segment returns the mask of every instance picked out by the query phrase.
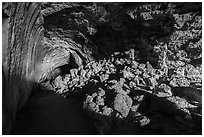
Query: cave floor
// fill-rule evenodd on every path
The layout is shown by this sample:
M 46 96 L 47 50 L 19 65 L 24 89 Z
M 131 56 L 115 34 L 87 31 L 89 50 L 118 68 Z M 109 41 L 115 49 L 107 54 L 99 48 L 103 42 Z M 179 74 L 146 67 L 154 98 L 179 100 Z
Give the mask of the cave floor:
M 80 99 L 78 98 L 65 99 L 58 95 L 53 93 L 44 92 L 40 92 L 31 96 L 27 103 L 25 105 L 17 115 L 16 122 L 12 132 L 12 134 L 36 135 L 54 135 L 79 134 L 95 134 L 94 131 L 94 127 L 92 123 L 88 117 L 82 112 L 82 107 L 81 109 L 82 104 L 80 104 Z
M 65 99 L 58 94 L 45 91 L 39 92 L 32 95 L 22 109 L 18 112 L 15 124 L 11 134 L 16 135 L 88 135 L 92 135 L 97 134 L 96 130 L 94 126 L 94 122 L 83 112 L 82 107 L 82 100 L 80 97 L 76 97 Z M 140 129 L 123 124 L 113 128 L 111 132 L 116 135 L 125 135 L 142 134 L 146 135 L 157 134 L 156 132 L 143 129 Z

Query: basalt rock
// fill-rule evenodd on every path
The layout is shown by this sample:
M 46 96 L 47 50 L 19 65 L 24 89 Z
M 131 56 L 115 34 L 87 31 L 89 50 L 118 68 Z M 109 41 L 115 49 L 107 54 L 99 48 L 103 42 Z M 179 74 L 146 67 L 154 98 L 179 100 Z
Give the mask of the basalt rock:
M 167 85 L 163 84 L 160 85 L 155 88 L 155 94 L 159 97 L 167 97 L 172 96 L 171 88 Z
M 3 74 L 3 84 L 4 82 L 3 91 L 3 134 L 7 134 L 10 133 L 11 127 L 14 122 L 16 113 L 23 105 L 26 101 L 32 90 L 36 91 L 33 87 L 40 82 L 52 80 L 58 76 L 67 73 L 67 69 L 64 69 L 64 65 L 66 67 L 75 68 L 87 63 L 91 58 L 88 53 L 87 47 L 83 49 L 80 41 L 84 41 L 83 35 L 79 33 L 71 31 L 62 31 L 56 28 L 54 32 L 53 31 L 45 30 L 44 27 L 45 23 L 44 16 L 41 11 L 42 6 L 41 3 L 3 3 L 2 12 L 3 10 L 3 42 L 2 46 L 3 54 L 2 58 Z M 78 40 L 75 39 L 80 36 L 83 39 L 78 38 Z M 62 33 L 67 35 L 61 35 Z M 83 46 L 88 45 L 84 44 Z
M 3 134 L 9 134 L 12 125 L 15 119 L 16 113 L 23 105 L 32 91 L 36 92 L 35 86 L 40 84 L 40 88 L 50 89 L 68 99 L 75 95 L 80 95 L 83 99 L 83 108 L 86 114 L 94 119 L 98 134 L 111 134 L 112 127 L 124 123 L 131 125 L 137 128 L 152 129 L 159 132 L 159 134 L 199 134 L 201 125 L 199 121 L 202 117 L 202 101 L 201 97 L 202 73 L 202 28 L 201 3 L 60 3 L 56 2 L 54 3 L 3 3 L 3 25 L 2 29 L 3 35 L 2 43 L 3 81 Z
M 132 105 L 132 100 L 129 96 L 122 94 L 117 94 L 116 98 L 115 96 L 114 105 L 114 109 L 117 110 L 122 117 L 126 117 L 128 114 Z
M 4 85 L 3 88 L 3 119 L 3 127 L 2 134 L 9 134 L 13 125 L 17 111 L 21 108 L 26 101 L 34 85 L 38 78 L 41 65 L 44 54 L 43 45 L 42 47 L 41 41 L 43 37 L 43 32 L 44 30 L 42 26 L 43 22 L 42 16 L 40 12 L 40 3 L 3 3 L 2 10 L 6 16 L 3 17 L 3 35 L 2 33 L 3 38 L 2 51 L 3 80 Z

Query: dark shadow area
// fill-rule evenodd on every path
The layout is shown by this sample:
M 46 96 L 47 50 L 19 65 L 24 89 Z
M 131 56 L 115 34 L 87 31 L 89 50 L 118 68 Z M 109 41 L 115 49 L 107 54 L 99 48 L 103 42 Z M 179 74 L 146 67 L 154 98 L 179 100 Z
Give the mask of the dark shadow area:
M 145 20 L 140 17 L 134 19 L 127 14 L 127 10 L 140 5 L 142 3 L 114 3 L 97 3 L 97 6 L 101 7 L 102 12 L 98 9 L 100 13 L 94 13 L 82 3 L 76 6 L 70 6 L 70 8 L 65 8 L 52 14 L 44 16 L 45 23 L 44 24 L 44 28 L 48 31 L 52 31 L 56 29 L 61 29 L 64 31 L 68 30 L 82 33 L 86 37 L 78 39 L 76 34 L 66 36 L 73 39 L 77 43 L 84 45 L 92 45 L 89 47 L 93 50 L 91 54 L 98 60 L 105 58 L 109 58 L 114 52 L 128 52 L 131 48 L 135 50 L 134 56 L 140 63 L 144 63 L 148 61 L 155 67 L 157 67 L 158 57 L 159 55 L 153 51 L 154 45 L 158 43 L 155 41 L 163 41 L 167 43 L 170 36 L 174 31 L 174 27 L 175 19 L 169 14 L 163 14 L 153 15 L 155 16 L 153 20 Z M 109 12 L 110 12 L 110 16 L 103 13 L 103 8 Z M 93 29 L 95 33 L 91 34 L 89 29 Z M 105 21 L 100 21 L 100 18 L 104 18 Z M 88 5 L 93 6 L 93 3 L 88 3 Z M 141 13 L 138 11 L 138 15 Z M 164 38 L 165 36 L 165 40 L 161 40 Z M 88 40 L 88 43 L 84 42 Z M 111 7 L 114 8 L 116 9 L 111 9 Z M 162 5 L 165 6 L 165 4 Z
M 81 135 L 96 134 L 95 131 L 92 120 L 85 115 L 82 109 L 82 100 L 79 95 L 72 98 L 66 99 L 55 93 L 54 92 L 39 88 L 36 88 L 34 92 L 32 93 L 27 102 L 24 106 L 18 113 L 16 119 L 16 121 L 11 134 L 16 135 Z
M 176 109 L 174 103 L 150 93 L 146 92 L 146 90 L 139 90 L 131 91 L 129 95 L 132 98 L 139 95 L 144 95 L 144 99 L 140 104 L 141 106 L 138 110 L 138 112 L 145 115 L 149 117 L 152 123 L 149 127 L 140 127 L 135 124 L 131 124 L 132 121 L 127 122 L 128 120 L 123 120 L 94 113 L 95 112 L 86 112 L 83 108 L 83 104 L 84 98 L 87 93 L 89 88 L 87 88 L 87 91 L 81 92 L 72 92 L 65 98 L 55 93 L 55 91 L 48 90 L 40 85 L 35 85 L 29 98 L 26 103 L 18 113 L 17 112 L 16 120 L 11 133 L 13 135 L 93 135 L 100 134 L 99 130 L 95 125 L 99 119 L 108 123 L 110 129 L 105 133 L 110 135 L 153 135 L 172 134 L 170 135 L 184 134 L 181 130 L 179 126 L 181 123 L 175 121 L 175 115 L 179 115 L 181 117 L 185 117 L 186 113 L 182 110 Z M 154 115 L 159 113 L 159 118 L 161 119 L 165 129 L 160 128 L 156 129 L 152 129 L 151 126 L 155 120 Z M 194 124 L 193 130 L 189 131 L 188 134 L 201 134 L 201 126 L 199 122 Z M 111 103 L 114 98 L 110 91 L 108 92 L 106 101 L 111 101 L 104 104 L 109 105 L 112 107 Z M 198 119 L 199 116 L 192 115 L 193 118 Z M 169 132 L 165 131 L 169 128 Z M 185 122 L 191 122 L 190 120 Z
M 154 13 L 151 19 L 145 19 L 149 14 L 143 15 L 138 6 L 135 19 L 127 14 L 127 9 L 135 8 L 134 3 L 122 3 L 115 7 L 111 4 L 104 4 L 104 7 L 95 13 L 87 7 L 94 5 L 90 3 L 82 3 L 77 6 L 73 6 L 63 8 L 58 5 L 59 11 L 48 11 L 49 15 L 44 15 L 44 24 L 45 32 L 44 39 L 49 39 L 48 46 L 60 46 L 62 41 L 67 42 L 70 47 L 67 52 L 75 51 L 68 58 L 66 64 L 54 68 L 48 75 L 45 81 L 38 84 L 26 80 L 22 80 L 22 76 L 10 76 L 8 81 L 3 68 L 3 114 L 7 119 L 7 108 L 15 106 L 20 109 L 16 115 L 16 119 L 8 120 L 3 118 L 3 123 L 10 123 L 14 124 L 11 133 L 13 135 L 94 135 L 98 134 L 119 135 L 181 135 L 185 134 L 194 135 L 202 135 L 202 103 L 197 106 L 191 102 L 197 102 L 193 99 L 189 100 L 181 92 L 186 89 L 175 82 L 172 87 L 170 83 L 174 77 L 171 75 L 165 75 L 170 69 L 166 64 L 169 60 L 168 56 L 171 53 L 173 62 L 181 59 L 173 58 L 174 53 L 167 48 L 172 47 L 175 51 L 184 50 L 187 56 L 191 56 L 194 52 L 200 55 L 202 51 L 195 48 L 188 49 L 191 41 L 193 45 L 199 43 L 201 37 L 183 44 L 180 48 L 176 49 L 175 47 L 184 41 L 182 38 L 176 43 L 171 39 L 172 34 L 176 32 L 181 32 L 184 30 L 176 30 L 176 21 L 173 15 L 166 12 L 168 8 L 169 4 L 161 4 L 160 10 L 165 10 L 158 14 Z M 180 10 L 181 14 L 192 11 L 198 12 L 203 7 L 199 4 L 195 4 L 190 8 L 191 4 L 178 3 L 175 8 Z M 202 62 L 202 58 L 193 58 L 189 62 L 183 62 L 199 66 Z M 11 91 L 11 101 L 10 98 L 10 92 L 4 92 L 9 89 L 11 85 L 17 88 L 16 92 Z M 89 51 L 92 56 L 94 61 L 87 65 L 89 56 L 85 56 Z M 103 12 L 104 9 L 109 12 L 107 18 L 102 18 L 100 23 L 99 18 L 107 13 Z M 188 77 L 188 76 L 180 71 L 176 77 Z M 3 24 L 8 21 L 3 12 Z M 30 95 L 30 89 L 29 85 L 35 84 Z M 171 69 L 175 71 L 178 66 L 174 65 Z M 79 61 L 88 59 L 82 63 L 79 66 Z M 52 39 L 58 41 L 52 45 Z M 162 84 L 167 86 L 159 88 Z M 183 32 L 174 37 L 179 37 Z M 136 5 L 144 5 L 137 2 Z M 68 43 L 74 41 L 72 45 Z M 163 64 L 159 67 L 158 63 Z M 94 31 L 91 35 L 92 28 Z M 101 14 L 99 17 L 98 12 Z

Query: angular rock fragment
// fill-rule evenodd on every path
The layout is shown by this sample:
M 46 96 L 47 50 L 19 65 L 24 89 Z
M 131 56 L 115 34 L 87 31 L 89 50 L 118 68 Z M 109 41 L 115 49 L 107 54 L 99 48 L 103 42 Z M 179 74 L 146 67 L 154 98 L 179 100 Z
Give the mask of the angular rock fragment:
M 173 77 L 169 84 L 170 85 L 173 87 L 189 87 L 190 86 L 190 82 L 187 78 L 183 77 Z
M 134 96 L 133 99 L 135 101 L 139 102 L 143 101 L 143 100 L 145 96 L 143 95 L 136 95 L 138 96 Z
M 134 69 L 133 72 L 136 76 L 137 75 L 142 74 L 142 73 L 143 72 L 138 69 Z
M 135 112 L 131 111 L 127 118 L 131 124 L 132 123 L 133 123 L 138 126 L 143 127 L 149 125 L 150 123 L 151 122 L 149 118 L 143 115 L 138 112 Z
M 141 104 L 135 104 L 137 105 L 133 105 L 131 108 L 131 111 L 136 112 L 137 112 L 140 105 Z
M 100 81 L 103 82 L 104 82 L 109 79 L 109 75 L 107 74 L 102 74 L 100 77 Z
M 105 116 L 111 116 L 113 112 L 113 109 L 106 106 L 102 108 L 104 109 L 103 110 L 102 114 Z
M 167 100 L 176 105 L 176 107 L 175 105 L 176 109 L 183 109 L 188 108 L 192 108 L 197 107 L 189 103 L 183 98 L 181 98 L 177 96 L 171 96 L 173 97 L 168 97 Z
M 130 109 L 132 105 L 132 99 L 127 95 L 121 94 L 117 94 L 114 100 L 114 109 L 119 112 L 121 116 L 125 118 L 129 113 Z
M 135 89 L 137 85 L 136 84 L 135 82 L 131 81 L 129 83 L 129 88 L 131 89 Z
M 99 96 L 105 96 L 105 90 L 104 90 L 101 88 L 99 88 L 98 93 Z
M 166 84 L 162 84 L 158 86 L 157 86 L 154 91 L 155 94 L 159 97 L 167 97 L 172 96 L 171 88 L 167 85 Z
M 123 77 L 129 79 L 129 80 L 135 77 L 135 75 L 129 70 L 125 70 L 124 68 L 123 73 Z
M 145 71 L 146 67 L 145 69 L 146 65 L 144 64 L 139 64 L 138 68 L 142 71 Z
M 153 75 L 155 70 L 154 69 L 150 63 L 148 61 L 146 64 L 147 72 L 151 75 Z
M 133 61 L 131 62 L 132 68 L 136 69 L 138 67 L 139 63 L 135 61 Z
M 153 77 L 150 77 L 145 79 L 147 82 L 146 82 L 148 86 L 149 86 L 151 90 L 154 89 L 155 89 L 155 88 L 158 84 L 157 80 Z
M 99 112 L 99 106 L 95 103 L 93 101 L 93 97 L 88 95 L 86 98 L 86 99 L 83 104 L 83 108 L 88 111 L 90 112 L 88 113 L 94 113 L 92 112 L 97 113 Z

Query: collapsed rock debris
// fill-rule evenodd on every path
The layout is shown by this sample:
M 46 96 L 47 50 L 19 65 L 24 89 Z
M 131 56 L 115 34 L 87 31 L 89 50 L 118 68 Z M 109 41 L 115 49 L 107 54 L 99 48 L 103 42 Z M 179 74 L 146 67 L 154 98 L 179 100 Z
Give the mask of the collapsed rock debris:
M 44 5 L 43 11 L 45 18 L 45 24 L 46 34 L 44 40 L 44 44 L 58 45 L 62 47 L 67 43 L 70 47 L 64 46 L 69 53 L 68 58 L 68 65 L 63 68 L 63 73 L 61 66 L 54 70 L 42 84 L 46 87 L 52 90 L 66 98 L 70 97 L 74 94 L 82 95 L 84 99 L 83 104 L 83 108 L 87 114 L 95 120 L 95 124 L 98 134 L 112 134 L 112 128 L 121 126 L 122 122 L 138 128 L 143 128 L 156 131 L 160 134 L 201 134 L 202 118 L 202 91 L 201 87 L 202 83 L 202 39 L 202 23 L 201 12 L 199 3 L 193 3 L 193 8 L 187 3 L 182 4 L 176 3 L 135 3 L 132 6 L 126 3 L 71 3 L 67 4 L 57 3 L 55 5 L 48 3 Z M 74 62 L 70 63 L 71 59 Z
M 141 127 L 148 125 L 150 129 L 155 123 L 150 119 L 153 119 L 154 115 L 160 114 L 169 116 L 175 118 L 176 121 L 183 125 L 188 129 L 189 124 L 185 121 L 191 121 L 191 126 L 195 126 L 191 114 L 201 114 L 201 102 L 194 104 L 189 102 L 193 101 L 196 102 L 201 101 L 198 94 L 201 94 L 201 89 L 188 86 L 188 87 L 180 91 L 172 90 L 175 86 L 164 84 L 166 82 L 162 78 L 166 76 L 158 69 L 151 68 L 152 70 L 147 71 L 147 67 L 151 64 L 140 64 L 135 61 L 131 61 L 124 58 L 117 58 L 113 57 L 107 60 L 105 59 L 98 62 L 94 61 L 89 63 L 83 69 L 83 66 L 76 69 L 71 69 L 69 74 L 56 77 L 50 84 L 51 89 L 62 96 L 66 97 L 73 92 L 86 93 L 84 97 L 84 108 L 88 114 L 99 120 L 109 129 L 111 125 L 110 121 L 116 120 L 116 121 L 121 119 L 125 121 L 130 121 Z M 101 117 L 103 116 L 108 117 L 108 122 L 103 122 L 107 120 Z M 187 95 L 189 90 L 192 91 L 192 96 Z M 109 133 L 112 131 L 105 131 L 103 133 Z M 180 97 L 175 92 L 179 92 Z M 198 90 L 193 93 L 194 89 Z

